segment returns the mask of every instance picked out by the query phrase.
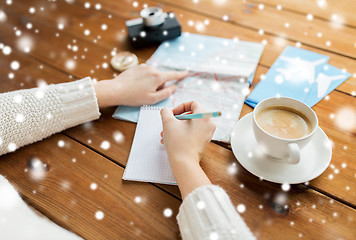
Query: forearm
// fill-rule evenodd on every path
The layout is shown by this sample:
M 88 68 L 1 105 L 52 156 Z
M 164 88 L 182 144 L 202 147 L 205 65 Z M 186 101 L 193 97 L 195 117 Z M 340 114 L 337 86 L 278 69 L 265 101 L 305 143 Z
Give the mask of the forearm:
M 198 162 L 193 159 L 187 158 L 183 160 L 181 159 L 171 159 L 170 163 L 173 174 L 177 182 L 183 199 L 190 193 L 195 189 L 201 186 L 211 184 L 210 180 L 200 166 Z
M 113 106 L 121 105 L 119 96 L 117 95 L 122 95 L 122 93 L 117 90 L 122 88 L 119 83 L 115 83 L 115 89 L 113 89 L 113 87 L 112 80 L 101 80 L 94 84 L 94 88 L 96 95 L 99 107 L 102 108 Z
M 47 86 L 43 88 L 36 88 L 16 91 L 0 94 L 0 155 L 13 151 L 20 147 L 40 140 L 63 130 L 82 123 L 88 121 L 96 119 L 100 116 L 99 110 L 93 86 L 89 77 L 78 81 Z

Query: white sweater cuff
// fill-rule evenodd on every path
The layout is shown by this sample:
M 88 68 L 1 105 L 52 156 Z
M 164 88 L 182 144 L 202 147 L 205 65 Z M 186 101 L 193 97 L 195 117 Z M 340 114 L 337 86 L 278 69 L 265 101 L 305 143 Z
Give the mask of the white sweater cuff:
M 55 85 L 58 94 L 61 104 L 63 117 L 64 121 L 65 129 L 78 125 L 85 122 L 97 119 L 100 117 L 99 107 L 95 93 L 93 83 L 90 77 L 86 77 L 86 78 L 72 82 Z
M 205 185 L 196 189 L 187 196 L 180 207 L 177 219 L 181 234 L 183 239 L 210 239 L 216 237 L 219 239 L 255 239 L 255 238 L 243 220 L 236 211 L 225 191 L 220 187 L 213 185 Z

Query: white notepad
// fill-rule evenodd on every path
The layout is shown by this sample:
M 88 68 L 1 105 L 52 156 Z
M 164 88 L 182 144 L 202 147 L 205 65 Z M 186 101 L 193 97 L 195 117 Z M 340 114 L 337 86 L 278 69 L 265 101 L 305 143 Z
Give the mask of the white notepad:
M 161 108 L 150 106 L 143 106 L 141 108 L 137 125 L 134 138 L 129 157 L 127 165 L 124 172 L 123 179 L 127 180 L 149 182 L 168 184 L 177 184 L 171 171 L 164 145 L 160 143 L 161 138 L 160 134 L 162 130 L 162 125 L 160 113 Z

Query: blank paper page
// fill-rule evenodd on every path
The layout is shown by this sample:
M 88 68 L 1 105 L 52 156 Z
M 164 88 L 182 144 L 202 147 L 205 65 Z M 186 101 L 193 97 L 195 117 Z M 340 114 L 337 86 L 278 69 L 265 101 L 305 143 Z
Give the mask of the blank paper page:
M 176 182 L 171 171 L 164 145 L 160 143 L 160 133 L 162 130 L 162 125 L 160 113 L 160 108 L 149 106 L 143 106 L 141 108 L 133 142 L 130 153 L 127 165 L 124 172 L 123 179 L 126 180 L 150 182 L 169 184 L 176 184 Z

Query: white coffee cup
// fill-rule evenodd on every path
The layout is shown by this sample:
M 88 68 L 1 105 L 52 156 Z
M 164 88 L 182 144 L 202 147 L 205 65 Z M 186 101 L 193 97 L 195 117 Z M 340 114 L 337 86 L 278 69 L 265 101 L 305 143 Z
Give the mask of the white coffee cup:
M 303 147 L 307 145 L 316 131 L 318 124 L 318 119 L 314 111 L 309 107 L 305 104 L 297 100 L 291 98 L 283 97 L 273 97 L 264 100 L 257 104 L 253 112 L 253 129 L 256 140 L 259 147 L 268 155 L 274 158 L 277 158 L 287 163 L 291 164 L 295 164 L 299 163 L 300 159 L 300 152 Z M 294 139 L 290 139 L 282 138 L 272 135 L 261 128 L 258 124 L 256 120 L 257 115 L 263 110 L 271 107 L 286 107 L 294 110 L 301 113 L 310 121 L 311 125 L 311 132 L 307 135 L 300 138 Z

